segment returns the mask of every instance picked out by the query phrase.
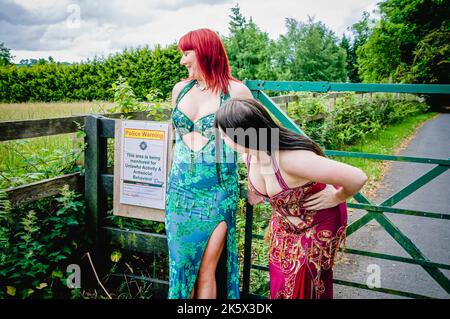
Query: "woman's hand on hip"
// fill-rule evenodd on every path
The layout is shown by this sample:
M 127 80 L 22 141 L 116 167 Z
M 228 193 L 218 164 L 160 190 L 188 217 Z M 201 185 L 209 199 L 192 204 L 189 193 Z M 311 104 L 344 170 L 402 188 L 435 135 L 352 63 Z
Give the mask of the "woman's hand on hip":
M 304 208 L 307 210 L 318 210 L 330 208 L 334 207 L 338 205 L 343 201 L 337 197 L 338 190 L 334 187 L 332 185 L 326 184 L 326 187 L 322 190 L 314 194 L 307 198 L 302 206 Z

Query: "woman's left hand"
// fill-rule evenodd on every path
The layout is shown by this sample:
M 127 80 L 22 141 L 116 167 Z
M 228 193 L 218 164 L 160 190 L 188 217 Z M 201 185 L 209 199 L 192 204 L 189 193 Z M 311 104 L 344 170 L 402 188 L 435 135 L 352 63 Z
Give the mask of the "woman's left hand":
M 336 195 L 338 191 L 334 186 L 327 184 L 324 189 L 314 194 L 307 198 L 302 207 L 308 210 L 318 210 L 330 208 L 334 207 L 340 204 L 341 202 Z

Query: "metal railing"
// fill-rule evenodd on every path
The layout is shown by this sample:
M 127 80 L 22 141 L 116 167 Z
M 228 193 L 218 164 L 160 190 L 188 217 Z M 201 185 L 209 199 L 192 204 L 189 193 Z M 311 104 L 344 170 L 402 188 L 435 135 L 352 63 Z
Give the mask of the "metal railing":
M 366 210 L 366 214 L 348 226 L 346 235 L 349 236 L 371 221 L 376 220 L 387 232 L 413 258 L 408 258 L 347 248 L 343 251 L 352 254 L 402 262 L 419 265 L 450 295 L 450 281 L 440 269 L 450 269 L 450 265 L 432 262 L 416 246 L 384 213 L 411 215 L 446 220 L 450 219 L 450 215 L 437 213 L 403 209 L 391 207 L 449 169 L 450 165 L 450 159 L 440 159 L 398 156 L 331 150 L 326 150 L 325 154 L 331 156 L 362 158 L 377 160 L 381 160 L 435 164 L 435 167 L 378 205 L 372 204 L 362 193 L 357 193 L 354 197 L 357 203 L 348 203 L 348 207 Z M 254 97 L 262 102 L 271 113 L 286 127 L 300 134 L 306 135 L 271 99 L 263 90 L 280 91 L 303 91 L 318 92 L 341 91 L 364 92 L 416 93 L 433 94 L 450 94 L 450 85 L 378 84 L 363 84 L 320 82 L 288 82 L 266 81 L 245 81 L 246 85 L 250 88 Z M 253 212 L 253 207 L 247 203 L 245 234 L 244 266 L 243 275 L 243 294 L 252 298 L 258 298 L 263 297 L 250 293 L 250 270 L 268 271 L 268 267 L 264 265 L 252 265 L 251 260 L 251 251 L 252 239 L 261 240 L 263 236 L 252 234 Z M 384 288 L 370 288 L 366 285 L 358 283 L 335 279 L 333 283 L 412 298 L 431 298 L 426 296 L 409 292 Z

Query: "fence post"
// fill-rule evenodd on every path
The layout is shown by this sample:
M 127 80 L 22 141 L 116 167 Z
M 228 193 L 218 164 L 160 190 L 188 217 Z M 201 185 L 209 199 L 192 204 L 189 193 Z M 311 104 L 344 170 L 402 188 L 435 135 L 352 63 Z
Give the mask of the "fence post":
M 107 208 L 107 198 L 102 186 L 101 174 L 106 172 L 107 160 L 107 143 L 106 139 L 100 137 L 101 129 L 101 125 L 100 116 L 93 116 L 85 116 L 85 132 L 86 134 L 85 141 L 87 145 L 85 152 L 85 186 L 86 224 L 89 238 L 91 241 L 93 251 L 92 255 L 97 272 L 103 274 L 106 269 L 106 255 L 105 234 L 102 227 L 103 221 L 106 216 Z
M 327 113 L 331 113 L 333 111 L 336 101 L 336 93 L 332 93 L 327 96 L 328 100 L 327 109 Z
M 243 275 L 243 281 L 242 290 L 244 294 L 249 294 L 250 279 L 251 261 L 252 240 L 253 212 L 253 206 L 246 201 L 246 209 L 245 232 L 244 256 Z

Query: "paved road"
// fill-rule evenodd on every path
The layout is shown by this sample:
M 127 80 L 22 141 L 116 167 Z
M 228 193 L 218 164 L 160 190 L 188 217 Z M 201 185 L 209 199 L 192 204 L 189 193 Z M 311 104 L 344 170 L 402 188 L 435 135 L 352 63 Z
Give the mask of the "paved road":
M 347 260 L 335 266 L 335 279 L 351 281 L 365 284 L 370 273 L 366 270 L 370 264 L 377 264 L 380 268 L 381 287 L 406 291 L 438 298 L 450 298 L 450 294 L 437 284 L 433 279 L 422 267 L 414 265 L 349 254 L 345 254 Z M 444 220 L 386 213 L 387 217 L 406 235 L 410 238 L 426 257 L 435 262 L 450 264 L 450 220 Z M 450 114 L 442 114 L 429 121 L 422 127 L 406 149 L 402 151 L 400 155 L 448 159 L 450 155 Z M 450 170 L 448 170 L 393 207 L 450 214 Z M 396 241 L 375 221 L 371 222 L 348 237 L 347 248 L 358 249 L 406 257 L 410 257 Z M 373 202 L 380 203 L 387 198 L 434 167 L 435 165 L 412 163 L 394 162 L 383 182 Z M 339 285 L 334 285 L 334 297 L 338 299 L 345 298 L 403 298 L 382 293 Z M 349 218 L 349 224 L 363 215 L 362 211 L 354 211 Z M 450 278 L 450 270 L 441 270 L 447 278 Z

